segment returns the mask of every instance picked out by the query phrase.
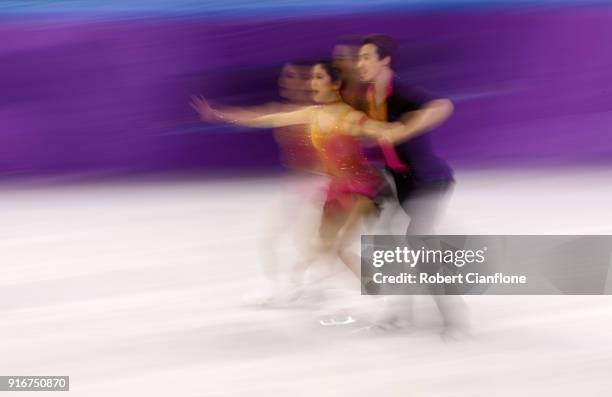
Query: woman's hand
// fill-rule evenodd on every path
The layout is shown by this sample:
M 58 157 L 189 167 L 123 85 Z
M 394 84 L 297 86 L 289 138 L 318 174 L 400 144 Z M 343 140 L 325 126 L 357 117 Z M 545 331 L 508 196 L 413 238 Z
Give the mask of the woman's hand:
M 224 121 L 220 114 L 211 107 L 206 99 L 202 96 L 191 96 L 190 106 L 199 114 L 201 120 L 207 122 L 219 122 Z

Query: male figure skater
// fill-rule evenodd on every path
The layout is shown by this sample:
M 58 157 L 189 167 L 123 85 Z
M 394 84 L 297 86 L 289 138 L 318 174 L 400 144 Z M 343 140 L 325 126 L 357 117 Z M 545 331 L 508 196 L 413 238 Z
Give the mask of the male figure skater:
M 424 93 L 401 84 L 391 68 L 396 54 L 396 45 L 390 37 L 382 35 L 373 35 L 365 38 L 359 50 L 358 69 L 361 80 L 370 84 L 366 93 L 366 112 L 369 117 L 383 121 L 402 122 L 410 133 L 400 141 L 392 142 L 381 142 L 381 148 L 384 155 L 386 167 L 393 179 L 398 200 L 410 218 L 410 222 L 407 231 L 407 235 L 432 234 L 435 227 L 435 222 L 454 184 L 453 174 L 449 165 L 434 153 L 430 138 L 427 133 L 447 119 L 453 111 L 453 104 L 447 99 L 433 99 Z
M 453 113 L 453 106 L 450 100 L 431 97 L 421 91 L 402 85 L 392 69 L 396 53 L 397 46 L 390 37 L 383 35 L 372 35 L 364 38 L 359 49 L 357 68 L 362 81 L 369 84 L 365 96 L 366 112 L 370 118 L 391 122 L 400 122 L 404 124 L 407 132 L 399 141 L 378 141 L 384 157 L 386 169 L 393 179 L 397 200 L 410 218 L 406 235 L 420 235 L 435 234 L 436 221 L 443 210 L 454 184 L 453 172 L 449 165 L 434 153 L 428 132 L 445 121 Z M 443 337 L 455 339 L 468 333 L 467 309 L 461 297 L 433 295 L 444 322 Z M 389 319 L 391 323 L 402 324 L 402 318 L 397 317 L 400 313 L 412 321 L 412 304 L 408 297 L 406 302 L 395 300 L 395 309 L 391 308 L 396 314 Z

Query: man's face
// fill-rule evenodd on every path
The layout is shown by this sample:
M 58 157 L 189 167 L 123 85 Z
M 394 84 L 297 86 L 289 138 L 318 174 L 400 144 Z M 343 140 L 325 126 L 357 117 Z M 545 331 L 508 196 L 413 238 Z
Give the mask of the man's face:
M 334 66 L 338 68 L 346 76 L 355 73 L 356 61 L 358 47 L 353 46 L 341 44 L 334 47 L 332 58 L 333 57 Z
M 364 82 L 370 82 L 374 80 L 384 68 L 388 66 L 390 62 L 390 57 L 386 57 L 380 60 L 377 50 L 377 47 L 373 44 L 366 44 L 360 47 L 358 58 L 357 68 L 358 68 L 360 80 Z

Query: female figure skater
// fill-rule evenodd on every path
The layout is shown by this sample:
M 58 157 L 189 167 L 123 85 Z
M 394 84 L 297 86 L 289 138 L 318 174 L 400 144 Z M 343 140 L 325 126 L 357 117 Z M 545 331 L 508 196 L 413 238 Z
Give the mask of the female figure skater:
M 340 92 L 342 83 L 336 70 L 327 62 L 319 62 L 312 67 L 311 87 L 316 105 L 304 107 L 295 111 L 273 113 L 254 117 L 252 113 L 233 110 L 229 112 L 212 109 L 204 98 L 193 98 L 191 103 L 203 119 L 209 121 L 219 121 L 257 128 L 276 128 L 297 125 L 306 125 L 310 131 L 311 142 L 318 151 L 325 171 L 329 179 L 317 240 L 312 244 L 308 255 L 294 267 L 294 281 L 297 287 L 301 287 L 301 278 L 305 270 L 324 253 L 334 253 L 356 276 L 360 278 L 360 263 L 357 257 L 348 251 L 348 247 L 361 221 L 377 210 L 372 200 L 385 182 L 380 174 L 362 154 L 358 138 L 363 137 L 393 141 L 401 139 L 416 127 L 399 122 L 390 123 L 369 119 L 364 113 L 357 111 L 343 101 Z
M 305 229 L 300 221 L 304 217 L 307 210 L 305 196 L 309 196 L 316 190 L 313 186 L 320 178 L 316 174 L 321 168 L 318 152 L 312 144 L 308 131 L 301 124 L 274 128 L 273 134 L 280 151 L 281 162 L 288 171 L 285 177 L 281 200 L 274 206 L 274 213 L 269 217 L 259 245 L 264 274 L 271 281 L 275 283 L 274 288 L 278 288 L 281 267 L 279 265 L 279 250 L 285 238 L 290 238 L 298 251 L 305 252 Z M 310 74 L 311 64 L 303 62 L 291 62 L 284 65 L 278 79 L 279 101 L 271 102 L 263 106 L 249 108 L 248 111 L 252 113 L 253 117 L 257 117 L 272 113 L 287 112 L 297 110 L 312 103 L 310 91 Z M 249 297 L 249 303 L 265 304 L 272 298 L 266 295 Z
M 275 128 L 272 133 L 279 148 L 280 161 L 287 171 L 284 176 L 279 199 L 273 205 L 273 209 L 266 218 L 258 243 L 258 247 L 263 274 L 271 284 L 266 288 L 246 294 L 244 298 L 246 305 L 266 305 L 274 302 L 277 297 L 285 293 L 286 287 L 283 277 L 288 268 L 281 266 L 285 246 L 295 250 L 301 255 L 309 251 L 305 242 L 312 233 L 312 212 L 318 211 L 309 205 L 311 201 L 307 199 L 318 191 L 317 187 L 323 183 L 320 173 L 321 169 L 319 154 L 312 144 L 309 133 L 304 125 L 292 125 Z M 233 107 L 223 109 L 226 115 L 238 114 L 254 118 L 268 114 L 295 111 L 313 103 L 310 87 L 311 62 L 301 61 L 284 63 L 278 78 L 278 99 L 261 105 L 239 108 Z

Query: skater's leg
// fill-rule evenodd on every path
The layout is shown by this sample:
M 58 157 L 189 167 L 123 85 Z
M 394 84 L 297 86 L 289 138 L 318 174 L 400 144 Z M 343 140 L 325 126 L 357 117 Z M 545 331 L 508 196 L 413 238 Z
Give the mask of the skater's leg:
M 310 242 L 303 258 L 295 264 L 292 270 L 292 279 L 294 283 L 301 285 L 303 281 L 303 276 L 307 269 L 316 261 L 324 255 L 332 253 L 335 247 L 340 230 L 345 223 L 350 214 L 343 210 L 339 203 L 335 201 L 328 200 L 324 204 L 320 220 L 320 224 L 317 237 Z
M 350 246 L 359 235 L 360 228 L 363 221 L 376 212 L 376 208 L 373 202 L 368 198 L 361 196 L 356 196 L 355 202 L 351 209 L 338 238 L 337 248 L 338 256 L 347 267 L 359 280 L 361 276 L 361 262 L 359 256 L 350 251 Z

